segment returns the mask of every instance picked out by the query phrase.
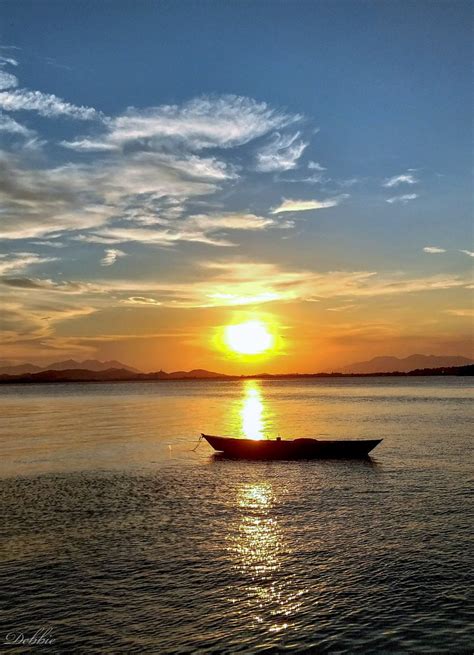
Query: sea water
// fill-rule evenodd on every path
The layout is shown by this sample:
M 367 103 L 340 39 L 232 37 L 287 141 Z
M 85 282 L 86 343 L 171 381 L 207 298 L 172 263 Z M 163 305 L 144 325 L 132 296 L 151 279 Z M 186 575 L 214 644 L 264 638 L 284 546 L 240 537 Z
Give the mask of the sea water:
M 468 378 L 401 378 L 316 379 L 300 381 L 216 381 L 96 384 L 0 385 L 0 491 L 2 522 L 0 580 L 2 596 L 0 651 L 10 653 L 48 652 L 121 653 L 467 653 L 473 650 L 472 559 L 472 381 Z M 368 461 L 231 461 L 214 456 L 207 443 L 197 441 L 200 432 L 250 437 L 384 438 Z M 48 639 L 46 646 L 35 645 L 34 639 Z

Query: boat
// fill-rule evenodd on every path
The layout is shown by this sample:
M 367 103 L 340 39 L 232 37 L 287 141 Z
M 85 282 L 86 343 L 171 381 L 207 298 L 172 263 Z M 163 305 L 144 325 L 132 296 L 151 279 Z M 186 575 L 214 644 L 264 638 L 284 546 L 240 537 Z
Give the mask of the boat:
M 258 440 L 243 438 L 238 438 L 208 435 L 201 432 L 201 437 L 205 439 L 215 450 L 231 458 L 248 459 L 303 459 L 326 458 L 365 458 L 383 439 L 361 440 L 323 440 L 312 438 L 298 438 L 291 440 L 282 439 L 278 437 L 274 439 L 262 439 Z

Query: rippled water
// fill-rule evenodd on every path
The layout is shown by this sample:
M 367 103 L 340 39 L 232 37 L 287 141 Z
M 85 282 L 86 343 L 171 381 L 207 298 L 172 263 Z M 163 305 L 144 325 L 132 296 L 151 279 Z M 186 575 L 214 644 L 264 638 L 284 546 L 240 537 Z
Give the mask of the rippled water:
M 54 641 L 41 652 L 122 653 L 395 653 L 472 652 L 472 509 L 471 382 L 467 379 L 384 379 L 291 382 L 190 382 L 93 385 L 0 386 L 0 485 L 3 525 L 0 577 L 3 601 L 1 643 L 9 632 L 30 637 L 40 628 L 51 628 Z M 214 457 L 206 443 L 192 453 L 199 431 L 256 437 L 268 435 L 385 438 L 370 461 L 237 462 Z M 2 645 L 0 651 L 11 653 L 37 652 L 33 647 Z

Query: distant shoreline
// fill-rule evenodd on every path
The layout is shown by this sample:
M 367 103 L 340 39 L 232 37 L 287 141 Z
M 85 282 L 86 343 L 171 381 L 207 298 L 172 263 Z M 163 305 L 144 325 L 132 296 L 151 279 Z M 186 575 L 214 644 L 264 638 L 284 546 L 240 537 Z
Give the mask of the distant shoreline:
M 200 375 L 185 374 L 179 375 L 162 372 L 145 374 L 146 373 L 135 374 L 123 369 L 108 369 L 104 371 L 93 371 L 82 369 L 60 370 L 50 370 L 37 373 L 17 375 L 0 374 L 0 384 L 40 384 L 65 383 L 156 382 L 193 381 L 193 382 L 210 381 L 269 380 L 288 380 L 350 378 L 397 377 L 419 377 L 470 376 L 474 375 L 474 365 L 453 367 L 445 367 L 430 369 L 418 369 L 408 372 L 402 372 L 352 373 L 326 372 L 302 374 L 297 373 L 281 374 L 229 375 L 221 374 L 214 374 L 203 370 Z

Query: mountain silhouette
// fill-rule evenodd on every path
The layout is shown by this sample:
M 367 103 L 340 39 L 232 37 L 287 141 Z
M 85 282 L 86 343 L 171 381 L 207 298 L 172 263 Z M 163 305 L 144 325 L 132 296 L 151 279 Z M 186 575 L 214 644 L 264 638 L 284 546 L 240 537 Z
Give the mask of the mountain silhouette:
M 460 376 L 474 375 L 474 364 L 461 366 L 430 368 L 420 368 L 405 372 L 349 373 L 335 372 L 331 373 L 287 374 L 259 374 L 247 376 L 226 375 L 199 369 L 195 369 L 189 372 L 179 371 L 168 373 L 163 371 L 148 373 L 135 373 L 129 370 L 115 368 L 99 371 L 94 371 L 83 369 L 48 370 L 18 375 L 0 374 L 0 384 L 17 383 L 44 383 L 67 382 L 118 382 L 122 381 L 133 382 L 148 381 L 201 380 L 232 380 L 255 379 L 294 379 L 367 376 L 425 376 Z
M 17 365 L 6 366 L 0 367 L 0 374 L 15 375 L 19 375 L 49 371 L 76 370 L 76 369 L 92 371 L 105 371 L 111 369 L 121 369 L 139 374 L 140 370 L 124 364 L 116 360 L 102 361 L 90 359 L 80 362 L 70 359 L 56 362 L 43 367 L 28 363 Z
M 379 356 L 367 361 L 359 362 L 342 367 L 341 372 L 346 373 L 372 374 L 380 372 L 409 372 L 418 369 L 427 369 L 447 367 L 466 366 L 474 363 L 474 360 L 460 356 L 442 356 L 415 354 L 405 358 L 401 358 L 386 356 Z

